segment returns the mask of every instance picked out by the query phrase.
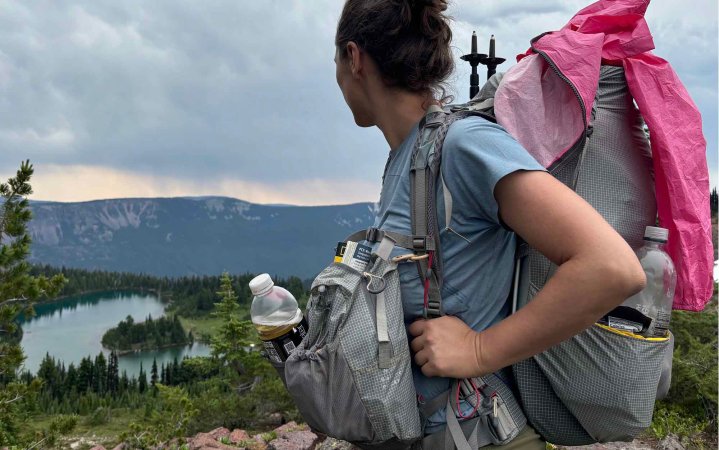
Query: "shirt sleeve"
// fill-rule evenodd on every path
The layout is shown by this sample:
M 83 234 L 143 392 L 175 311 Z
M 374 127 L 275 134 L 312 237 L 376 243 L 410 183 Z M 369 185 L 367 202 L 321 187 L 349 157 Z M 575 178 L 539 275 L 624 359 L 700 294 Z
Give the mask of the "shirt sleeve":
M 546 170 L 526 150 L 500 126 L 477 116 L 471 116 L 453 123 L 447 132 L 442 151 L 442 172 L 445 183 L 452 196 L 455 206 L 464 208 L 463 214 L 504 226 L 499 217 L 499 208 L 494 195 L 494 189 L 498 181 L 507 175 L 519 170 Z

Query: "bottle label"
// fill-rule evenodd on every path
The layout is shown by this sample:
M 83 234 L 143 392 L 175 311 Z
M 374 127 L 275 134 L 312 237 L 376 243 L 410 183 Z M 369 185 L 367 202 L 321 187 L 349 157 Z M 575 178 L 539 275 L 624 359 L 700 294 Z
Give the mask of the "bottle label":
M 274 339 L 263 341 L 263 344 L 268 357 L 273 363 L 283 363 L 302 341 L 307 333 L 308 326 L 305 318 L 303 318 L 296 326 L 286 333 Z
M 657 318 L 651 331 L 651 337 L 666 337 L 668 330 L 671 317 L 671 313 L 669 312 L 659 310 L 657 314 Z
M 608 327 L 614 328 L 618 330 L 627 331 L 633 333 L 640 333 L 643 328 L 642 324 L 625 319 L 609 316 L 608 319 Z

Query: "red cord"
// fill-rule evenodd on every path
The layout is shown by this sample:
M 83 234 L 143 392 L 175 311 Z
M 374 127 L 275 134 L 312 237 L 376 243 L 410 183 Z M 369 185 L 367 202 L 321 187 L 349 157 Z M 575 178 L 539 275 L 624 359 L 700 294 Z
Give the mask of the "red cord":
M 476 403 L 473 408 L 472 412 L 468 416 L 463 415 L 460 405 L 459 396 L 459 392 L 460 390 L 458 385 L 456 395 L 456 401 L 457 409 L 460 418 L 464 419 L 468 419 L 473 417 L 476 413 L 480 404 L 480 401 L 478 389 L 471 377 L 469 380 L 472 387 L 474 391 Z

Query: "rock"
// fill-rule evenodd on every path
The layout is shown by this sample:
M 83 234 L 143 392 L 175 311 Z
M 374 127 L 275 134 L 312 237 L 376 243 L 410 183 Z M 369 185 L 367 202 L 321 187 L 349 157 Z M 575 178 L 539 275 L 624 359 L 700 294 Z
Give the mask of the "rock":
M 345 441 L 338 440 L 330 437 L 327 437 L 324 441 L 315 448 L 315 450 L 357 450 L 359 449 L 352 444 Z
M 299 426 L 295 421 L 291 421 L 274 429 L 278 437 L 283 437 L 281 436 L 283 433 L 295 431 L 302 429 L 306 429 L 306 426 L 304 427 Z
M 238 450 L 238 447 L 227 445 L 219 442 L 210 435 L 210 433 L 198 433 L 194 438 L 188 439 L 188 445 L 191 450 L 208 450 L 212 449 L 227 450 Z
M 93 447 L 89 450 L 107 450 L 102 445 L 98 445 Z
M 124 450 L 125 448 L 125 447 L 124 443 L 122 443 L 118 445 L 111 450 Z
M 271 413 L 267 418 L 267 423 L 270 425 L 281 425 L 284 423 L 284 419 L 281 413 Z
M 223 427 L 219 427 L 209 432 L 210 435 L 215 439 L 219 441 L 221 438 L 229 436 L 230 432 L 228 429 Z
M 584 446 L 573 446 L 569 447 L 561 446 L 556 447 L 559 450 L 653 450 L 657 447 L 637 440 L 630 442 L 616 442 L 597 444 L 592 444 Z
M 253 448 L 253 450 L 262 450 L 266 448 L 266 441 L 263 439 L 262 434 L 257 434 L 252 437 L 252 438 L 257 444 L 257 449 Z
M 239 429 L 234 429 L 229 435 L 229 440 L 234 444 L 236 444 L 242 441 L 247 441 L 252 439 L 246 432 L 246 431 Z
M 668 436 L 659 442 L 657 448 L 661 450 L 685 450 L 685 448 L 682 444 L 677 436 L 670 433 Z
M 283 433 L 283 436 L 270 442 L 268 446 L 268 450 L 312 450 L 319 440 L 318 436 L 310 431 L 294 431 L 292 432 L 287 432 Z

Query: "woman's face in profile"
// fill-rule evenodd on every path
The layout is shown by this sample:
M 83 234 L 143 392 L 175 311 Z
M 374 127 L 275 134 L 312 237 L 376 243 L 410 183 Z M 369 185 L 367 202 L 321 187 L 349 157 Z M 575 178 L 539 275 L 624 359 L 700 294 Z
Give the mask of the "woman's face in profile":
M 354 116 L 355 122 L 358 126 L 365 127 L 376 125 L 365 107 L 366 101 L 361 88 L 356 77 L 352 74 L 351 62 L 352 54 L 348 51 L 345 57 L 341 57 L 337 48 L 333 59 L 336 65 L 336 81 L 343 95 L 344 99 Z M 357 52 L 360 51 L 353 42 L 348 45 L 353 45 Z M 359 59 L 358 53 L 354 59 Z

